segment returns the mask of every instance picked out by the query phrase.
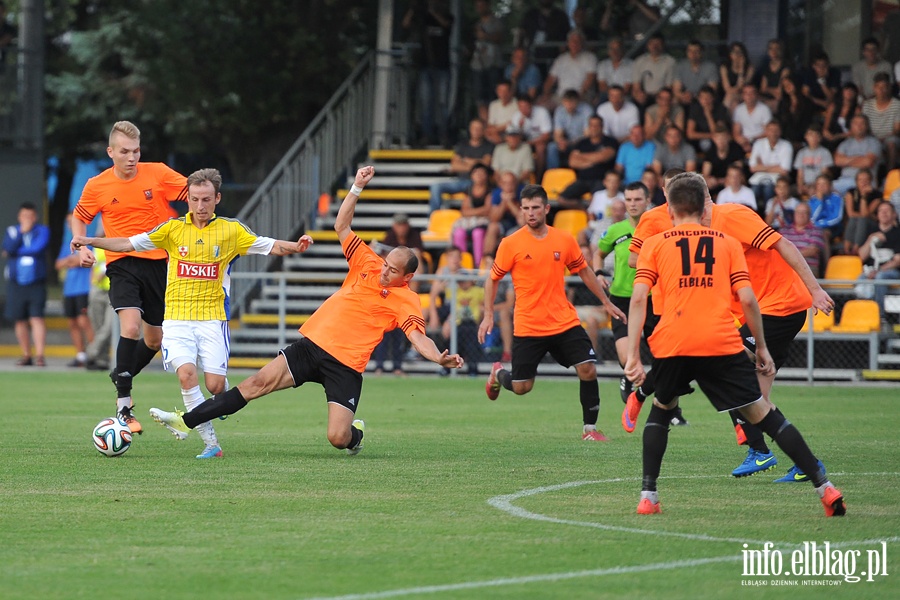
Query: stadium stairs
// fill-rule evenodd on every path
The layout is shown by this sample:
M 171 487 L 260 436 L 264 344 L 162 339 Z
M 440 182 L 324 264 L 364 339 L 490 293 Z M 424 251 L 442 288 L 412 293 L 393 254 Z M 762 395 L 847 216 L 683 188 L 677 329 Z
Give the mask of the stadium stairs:
M 413 226 L 425 232 L 429 223 L 429 184 L 451 178 L 446 174 L 452 152 L 448 150 L 423 149 L 419 150 L 372 150 L 364 164 L 374 165 L 376 175 L 360 196 L 353 221 L 353 230 L 366 242 L 379 241 L 391 225 L 394 213 L 405 213 Z M 316 241 L 305 254 L 284 258 L 283 270 L 303 276 L 297 281 L 288 281 L 286 288 L 286 343 L 300 339 L 297 330 L 325 299 L 338 290 L 347 271 L 347 265 L 333 227 L 337 211 L 353 180 L 349 177 L 345 187 L 337 191 L 334 201 L 329 204 L 327 212 L 320 213 L 316 229 L 305 232 Z M 248 310 L 232 323 L 231 366 L 235 368 L 258 368 L 270 361 L 279 349 L 279 286 L 277 280 L 266 280 L 257 298 L 251 301 Z M 404 361 L 404 371 L 436 372 L 436 366 L 426 361 Z M 431 239 L 425 245 L 434 254 L 447 246 L 448 239 Z

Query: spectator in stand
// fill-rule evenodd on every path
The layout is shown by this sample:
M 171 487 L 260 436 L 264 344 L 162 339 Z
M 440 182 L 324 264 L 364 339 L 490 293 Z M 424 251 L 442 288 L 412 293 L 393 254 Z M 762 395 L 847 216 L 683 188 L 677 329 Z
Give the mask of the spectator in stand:
M 531 62 L 526 48 L 518 47 L 512 50 L 510 63 L 505 68 L 503 77 L 511 83 L 511 95 L 515 96 L 523 94 L 535 99 L 542 88 L 542 78 L 540 70 L 535 64 Z
M 483 244 L 483 256 L 493 256 L 501 238 L 511 234 L 522 226 L 522 217 L 519 205 L 519 194 L 522 187 L 515 174 L 508 172 L 501 172 L 497 177 L 498 187 L 494 189 L 491 198 L 491 210 Z
M 624 196 L 621 190 L 621 178 L 615 170 L 610 170 L 605 175 L 603 181 L 603 189 L 598 190 L 592 194 L 592 198 L 587 210 L 589 222 L 589 226 L 596 230 L 601 222 L 605 219 L 613 217 L 612 207 L 616 201 L 624 201 Z M 620 208 L 624 213 L 624 205 Z M 592 226 L 591 223 L 598 224 Z
M 844 202 L 840 195 L 833 191 L 831 178 L 825 173 L 816 178 L 815 192 L 809 201 L 812 222 L 823 231 L 829 248 L 833 239 L 841 235 L 843 231 L 843 212 Z
M 665 51 L 663 34 L 656 32 L 648 39 L 646 47 L 647 52 L 636 59 L 633 66 L 634 83 L 632 94 L 634 100 L 640 107 L 649 107 L 655 100 L 655 96 L 662 88 L 671 86 L 674 78 L 675 59 Z
M 470 174 L 472 185 L 462 202 L 460 218 L 454 223 L 451 233 L 452 244 L 463 252 L 467 252 L 470 240 L 475 266 L 480 265 L 484 241 L 485 232 L 489 222 L 489 216 L 491 209 L 491 178 L 493 174 L 490 167 L 479 164 L 474 166 Z
M 673 91 L 667 86 L 658 91 L 655 103 L 647 108 L 644 114 L 644 127 L 645 135 L 659 145 L 665 144 L 665 138 L 668 127 L 674 125 L 684 132 L 685 124 L 685 112 L 681 105 L 673 101 Z
M 493 14 L 489 0 L 475 0 L 474 4 L 477 17 L 473 30 L 474 46 L 471 53 L 470 66 L 472 81 L 472 92 L 478 113 L 479 118 L 486 122 L 488 117 L 488 105 L 500 76 L 503 66 L 502 44 L 506 34 L 504 22 Z
M 745 84 L 742 93 L 743 102 L 734 109 L 733 118 L 733 138 L 747 153 L 751 151 L 753 143 L 765 134 L 765 127 L 772 119 L 772 113 L 766 105 L 758 101 L 758 93 L 756 87 L 752 84 Z
M 752 82 L 754 74 L 754 69 L 750 63 L 746 48 L 742 42 L 732 42 L 729 47 L 728 57 L 719 68 L 719 79 L 721 84 L 722 102 L 729 111 L 733 112 L 743 96 L 743 88 Z
M 812 272 L 816 277 L 822 277 L 822 267 L 827 261 L 829 257 L 829 247 L 825 240 L 824 232 L 811 221 L 811 211 L 809 203 L 800 201 L 794 211 L 794 223 L 780 229 L 779 233 L 786 239 L 794 244 L 806 261 Z
M 495 173 L 506 172 L 512 172 L 520 183 L 529 183 L 534 175 L 535 167 L 531 147 L 524 140 L 524 132 L 517 127 L 511 126 L 507 130 L 504 142 L 495 147 L 491 161 L 491 167 Z
M 877 207 L 881 202 L 882 193 L 872 187 L 872 174 L 866 170 L 859 170 L 856 176 L 856 187 L 847 191 L 844 197 L 845 212 L 847 217 L 844 238 L 844 254 L 858 254 L 860 247 L 874 230 L 876 225 L 875 216 Z
M 564 92 L 571 89 L 576 90 L 582 98 L 590 98 L 593 92 L 597 66 L 597 60 L 594 54 L 584 49 L 584 36 L 579 30 L 571 30 L 567 36 L 567 51 L 557 57 L 553 62 L 547 77 L 544 82 L 541 104 L 551 110 L 558 105 Z
M 631 94 L 634 79 L 633 70 L 633 61 L 625 57 L 621 38 L 613 37 L 607 42 L 607 49 L 608 57 L 598 63 L 596 79 L 599 95 L 599 99 L 601 103 L 608 99 L 609 89 L 616 84 L 623 89 L 626 96 Z
M 896 209 L 888 202 L 882 202 L 876 207 L 877 230 L 873 232 L 859 250 L 859 255 L 865 265 L 871 265 L 876 268 L 867 269 L 859 278 L 865 280 L 893 280 L 900 279 L 900 226 L 898 226 Z M 874 291 L 874 298 L 884 316 L 884 303 L 889 287 L 885 285 L 876 285 Z M 880 261 L 876 267 L 873 258 L 876 248 L 894 252 L 887 260 Z
M 781 84 L 783 78 L 794 73 L 789 61 L 785 59 L 783 42 L 778 39 L 770 39 L 767 45 L 767 52 L 759 68 L 755 71 L 754 82 L 758 87 L 761 100 L 774 112 L 779 103 L 783 92 Z
M 15 333 L 22 355 L 15 366 L 45 366 L 46 326 L 44 316 L 47 293 L 47 250 L 50 238 L 50 228 L 38 222 L 38 213 L 35 205 L 27 202 L 20 205 L 17 215 L 17 224 L 7 227 L 2 246 L 2 255 L 8 259 L 5 273 L 7 277 L 7 296 L 5 308 L 5 318 L 14 323 Z M 34 352 L 32 356 L 32 341 Z
M 644 169 L 640 182 L 643 183 L 648 190 L 648 197 L 650 198 L 652 206 L 660 206 L 666 203 L 665 193 L 660 184 L 660 178 L 652 166 Z
M 696 101 L 691 104 L 688 110 L 686 130 L 686 138 L 698 152 L 707 153 L 714 147 L 713 138 L 717 125 L 721 124 L 726 126 L 730 125 L 730 116 L 726 108 L 717 100 L 715 90 L 709 86 L 703 86 L 696 95 Z
M 609 322 L 609 317 L 600 300 L 580 281 L 566 285 L 566 294 L 569 301 L 574 307 L 578 317 L 584 326 L 596 357 L 600 360 L 599 330 Z M 590 265 L 593 261 L 593 252 L 589 244 L 579 244 L 585 261 Z
M 806 145 L 798 151 L 795 157 L 793 166 L 797 173 L 796 185 L 798 193 L 804 199 L 810 197 L 814 192 L 815 180 L 818 175 L 825 173 L 834 163 L 831 152 L 826 148 L 820 145 L 822 140 L 821 126 L 817 124 L 812 124 L 807 127 L 805 135 Z
M 658 144 L 655 150 L 652 166 L 660 176 L 671 168 L 680 168 L 686 171 L 697 171 L 696 153 L 691 145 L 683 140 L 681 129 L 675 125 L 669 125 L 666 129 L 664 143 Z
M 765 126 L 765 136 L 754 142 L 749 161 L 749 168 L 751 175 L 749 182 L 757 199 L 758 205 L 755 210 L 765 206 L 766 200 L 774 195 L 774 186 L 778 177 L 786 177 L 790 175 L 793 158 L 793 147 L 791 143 L 781 138 L 781 127 L 777 121 L 772 121 Z
M 702 172 L 712 196 L 716 195 L 726 184 L 725 180 L 729 166 L 738 163 L 743 164 L 745 155 L 743 149 L 732 140 L 728 128 L 723 124 L 718 124 L 713 135 L 714 147 L 705 154 Z
M 676 64 L 672 88 L 677 102 L 686 107 L 690 106 L 697 97 L 701 89 L 708 87 L 714 90 L 718 87 L 719 75 L 716 66 L 710 61 L 704 60 L 704 51 L 702 43 L 694 39 L 688 42 L 686 50 L 686 58 Z
M 744 205 L 757 212 L 757 202 L 752 190 L 748 187 L 744 185 L 744 175 L 743 166 L 739 163 L 735 163 L 727 167 L 727 173 L 725 177 L 725 187 L 716 195 L 716 204 L 727 204 L 731 203 Z
M 831 66 L 829 56 L 824 52 L 819 52 L 812 57 L 810 67 L 803 72 L 801 84 L 801 90 L 804 96 L 808 97 L 815 106 L 818 113 L 823 113 L 836 99 L 841 88 L 841 80 L 840 71 L 836 68 Z
M 478 164 L 486 166 L 490 165 L 494 146 L 485 137 L 485 127 L 483 121 L 477 118 L 470 121 L 468 130 L 469 134 L 468 140 L 457 143 L 453 150 L 450 163 L 449 172 L 455 176 L 453 180 L 434 183 L 430 185 L 430 211 L 439 210 L 442 206 L 442 197 L 443 193 L 452 194 L 467 191 L 471 185 L 470 173 L 473 167 Z
M 893 70 L 890 64 L 880 56 L 880 42 L 872 36 L 863 40 L 861 47 L 862 53 L 862 59 L 853 65 L 851 73 L 853 82 L 858 88 L 863 99 L 868 99 L 874 97 L 874 84 L 875 76 L 879 73 L 886 73 L 893 84 Z
M 458 281 L 455 296 L 456 309 L 455 314 L 458 353 L 463 356 L 467 365 L 469 377 L 476 377 L 478 373 L 478 365 L 483 357 L 482 347 L 477 338 L 478 327 L 484 311 L 484 288 L 476 284 L 474 279 L 465 278 Z M 445 341 L 449 341 L 451 337 L 451 323 L 449 318 L 444 320 L 441 329 L 442 336 Z M 444 367 L 439 374 L 443 376 L 449 375 L 449 370 Z
M 494 307 L 495 322 L 499 323 L 499 335 L 502 349 L 500 357 L 500 362 L 507 362 L 511 360 L 513 339 L 513 327 L 512 320 L 514 304 L 514 292 L 510 277 L 506 277 L 497 282 L 497 294 Z M 494 253 L 485 253 L 485 260 L 484 273 L 490 273 L 495 258 Z M 484 345 L 488 346 L 488 339 Z
M 568 155 L 573 144 L 578 140 L 586 135 L 588 121 L 593 112 L 589 104 L 582 102 L 577 90 L 567 90 L 563 95 L 560 105 L 555 109 L 553 119 L 553 141 L 548 144 L 547 151 L 547 169 L 568 166 Z
M 802 94 L 793 75 L 787 75 L 781 81 L 781 96 L 776 109 L 775 115 L 782 127 L 783 138 L 792 143 L 795 148 L 799 148 L 806 132 L 815 115 L 815 107 L 807 97 Z
M 824 143 L 830 151 L 834 151 L 838 145 L 850 136 L 850 126 L 853 118 L 860 110 L 858 87 L 852 83 L 846 83 L 842 87 L 834 102 L 828 105 L 824 117 L 823 131 Z
M 774 190 L 775 195 L 766 203 L 765 212 L 765 221 L 774 229 L 779 230 L 791 225 L 793 222 L 794 212 L 800 200 L 790 195 L 790 183 L 787 177 L 783 176 L 777 179 Z
M 76 357 L 66 366 L 79 368 L 87 365 L 86 347 L 94 340 L 94 331 L 88 315 L 88 308 L 91 283 L 91 267 L 80 267 L 80 256 L 71 252 L 67 240 L 71 240 L 71 231 L 69 223 L 72 215 L 71 211 L 67 216 L 65 223 L 65 233 L 55 265 L 56 270 L 60 272 L 65 271 L 63 283 L 63 303 L 64 313 L 68 321 L 69 334 L 76 351 Z
M 524 32 L 524 45 L 531 50 L 533 56 L 543 70 L 557 56 L 562 47 L 570 28 L 570 24 L 567 14 L 555 5 L 555 0 L 539 0 L 538 6 L 529 10 L 524 14 L 521 25 Z
M 651 167 L 656 147 L 654 142 L 645 139 L 643 128 L 640 124 L 635 124 L 631 128 L 628 140 L 620 146 L 616 158 L 616 169 L 621 174 L 625 185 L 639 181 L 647 167 Z
M 834 183 L 834 188 L 837 193 L 842 195 L 855 184 L 856 173 L 861 169 L 869 170 L 874 177 L 878 165 L 881 159 L 882 151 L 880 142 L 874 137 L 869 134 L 868 118 L 861 114 L 852 117 L 850 123 L 850 135 L 838 146 L 834 156 L 835 166 L 841 168 L 840 176 Z
M 418 72 L 417 96 L 419 104 L 419 117 L 422 137 L 420 141 L 423 145 L 437 142 L 444 146 L 448 144 L 449 111 L 448 106 L 450 95 L 450 69 L 451 61 L 450 38 L 454 19 L 447 7 L 447 0 L 427 0 L 427 2 L 412 2 L 402 20 L 402 26 L 420 45 L 415 61 Z
M 582 32 L 587 43 L 593 43 L 600 40 L 599 28 L 591 24 L 593 22 L 590 10 L 585 5 L 578 5 L 572 11 L 572 18 L 573 28 Z
M 534 152 L 535 171 L 538 178 L 542 175 L 546 165 L 546 158 L 547 146 L 550 140 L 553 129 L 552 117 L 547 109 L 534 103 L 530 97 L 519 95 L 517 99 L 518 111 L 513 117 L 512 126 L 523 131 L 525 139 Z
M 888 74 L 878 72 L 874 77 L 873 84 L 874 96 L 863 103 L 861 112 L 868 118 L 872 135 L 881 142 L 884 153 L 885 163 L 888 170 L 894 168 L 897 157 L 897 148 L 900 143 L 900 106 L 900 100 L 891 96 L 891 89 L 892 83 Z
M 606 2 L 604 12 L 601 18 L 600 27 L 602 31 L 618 35 L 624 33 L 635 40 L 640 41 L 651 27 L 661 19 L 659 7 L 649 5 L 643 0 L 611 0 Z
M 443 277 L 460 274 L 462 270 L 462 252 L 456 246 L 450 246 L 444 250 L 443 255 L 444 265 L 436 269 L 435 275 L 439 277 L 432 282 L 429 292 L 428 308 L 423 311 L 428 331 L 440 331 L 442 324 L 450 312 L 450 295 L 446 293 L 449 284 Z
M 411 227 L 407 214 L 398 213 L 393 216 L 392 226 L 388 228 L 381 242 L 373 242 L 372 247 L 381 257 L 386 257 L 390 251 L 399 246 L 408 247 L 416 256 L 418 260 L 418 267 L 415 273 L 419 274 L 427 271 L 423 256 L 424 248 L 419 229 Z M 397 328 L 390 331 L 385 332 L 383 339 L 373 350 L 372 359 L 376 364 L 375 373 L 380 374 L 386 371 L 385 363 L 389 355 L 392 359 L 393 375 L 404 375 L 402 363 L 406 350 L 406 339 L 401 328 Z M 420 286 L 414 281 L 410 281 L 409 286 L 412 291 L 418 291 Z
M 106 259 L 104 250 L 95 247 L 94 252 L 96 261 L 91 268 L 91 289 L 89 293 L 88 313 L 94 333 L 94 339 L 87 347 L 86 351 L 87 357 L 86 365 L 87 370 L 109 371 L 109 360 L 112 341 L 112 326 L 116 316 L 109 299 L 109 279 L 106 275 Z M 99 226 L 96 235 L 102 235 Z
M 608 101 L 599 105 L 595 113 L 603 119 L 604 127 L 604 135 L 616 139 L 620 144 L 629 138 L 631 128 L 635 125 L 640 123 L 639 109 L 631 102 L 626 99 L 624 89 L 616 84 L 608 88 Z
M 576 180 L 559 193 L 558 205 L 562 208 L 583 208 L 584 204 L 581 198 L 586 193 L 592 193 L 600 189 L 606 173 L 614 167 L 618 144 L 615 139 L 603 135 L 603 120 L 597 116 L 592 116 L 589 121 L 588 136 L 576 143 L 570 155 L 569 160 L 570 167 L 576 171 Z
M 505 132 L 510 125 L 513 117 L 518 111 L 518 107 L 511 83 L 505 79 L 497 84 L 496 91 L 497 98 L 488 105 L 488 119 L 485 131 L 485 137 L 488 141 L 496 146 L 504 141 Z

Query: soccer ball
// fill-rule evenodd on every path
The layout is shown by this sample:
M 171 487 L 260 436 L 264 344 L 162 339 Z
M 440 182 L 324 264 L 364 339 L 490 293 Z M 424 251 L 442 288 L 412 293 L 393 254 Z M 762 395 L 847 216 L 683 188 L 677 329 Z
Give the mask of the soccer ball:
M 110 457 L 120 456 L 128 450 L 132 441 L 132 434 L 129 428 L 125 422 L 115 417 L 111 417 L 103 420 L 93 429 L 92 438 L 95 447 L 100 453 Z

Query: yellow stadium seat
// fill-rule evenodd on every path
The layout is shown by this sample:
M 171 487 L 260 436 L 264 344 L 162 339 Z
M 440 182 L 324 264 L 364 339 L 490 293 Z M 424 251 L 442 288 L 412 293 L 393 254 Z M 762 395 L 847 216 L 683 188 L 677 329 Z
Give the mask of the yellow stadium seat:
M 577 236 L 580 231 L 587 227 L 588 219 L 586 211 L 578 209 L 559 210 L 555 216 L 553 222 L 554 227 L 570 232 L 573 236 Z
M 474 269 L 474 258 L 471 252 L 462 252 L 461 257 L 461 269 Z M 438 262 L 437 268 L 435 272 L 439 271 L 446 266 L 446 253 L 442 253 L 440 258 Z
M 834 313 L 833 311 L 827 315 L 821 311 L 818 311 L 813 318 L 813 332 L 820 333 L 830 330 L 834 324 Z M 809 317 L 807 314 L 807 319 L 800 331 L 804 333 L 808 332 L 809 321 Z
M 559 193 L 576 180 L 576 174 L 574 170 L 566 168 L 547 169 L 542 177 L 541 186 L 546 190 L 549 200 L 555 200 L 559 197 Z
M 455 222 L 461 215 L 461 211 L 454 209 L 439 209 L 431 212 L 427 228 L 421 235 L 422 240 L 426 242 L 449 242 L 450 238 L 450 233 Z
M 839 323 L 831 328 L 831 331 L 837 333 L 867 333 L 880 330 L 880 318 L 879 305 L 873 300 L 861 299 L 849 300 L 844 306 Z
M 884 200 L 889 200 L 891 195 L 896 189 L 900 188 L 900 169 L 894 169 L 889 171 L 886 177 L 884 188 L 883 197 Z
M 422 257 L 425 264 L 425 269 L 427 273 L 434 273 L 434 263 L 433 258 L 430 252 L 426 251 L 422 251 Z
M 429 308 L 430 304 L 430 293 L 419 293 L 419 295 L 422 310 Z M 440 307 L 442 303 L 440 295 L 438 296 L 435 301 L 436 306 Z
M 857 256 L 853 255 L 837 255 L 831 257 L 827 263 L 824 278 L 826 280 L 855 280 L 863 271 L 863 267 L 861 259 Z M 824 286 L 833 289 L 843 289 L 853 288 L 852 284 L 828 284 Z

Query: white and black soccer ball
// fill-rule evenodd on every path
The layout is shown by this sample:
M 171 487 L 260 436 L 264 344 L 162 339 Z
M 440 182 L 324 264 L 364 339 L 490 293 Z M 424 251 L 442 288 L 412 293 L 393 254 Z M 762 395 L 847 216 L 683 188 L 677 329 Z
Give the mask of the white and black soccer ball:
M 102 454 L 109 457 L 119 456 L 125 453 L 130 447 L 132 440 L 132 433 L 126 423 L 120 419 L 114 417 L 110 417 L 102 420 L 93 430 L 92 437 L 93 443 L 96 449 Z

